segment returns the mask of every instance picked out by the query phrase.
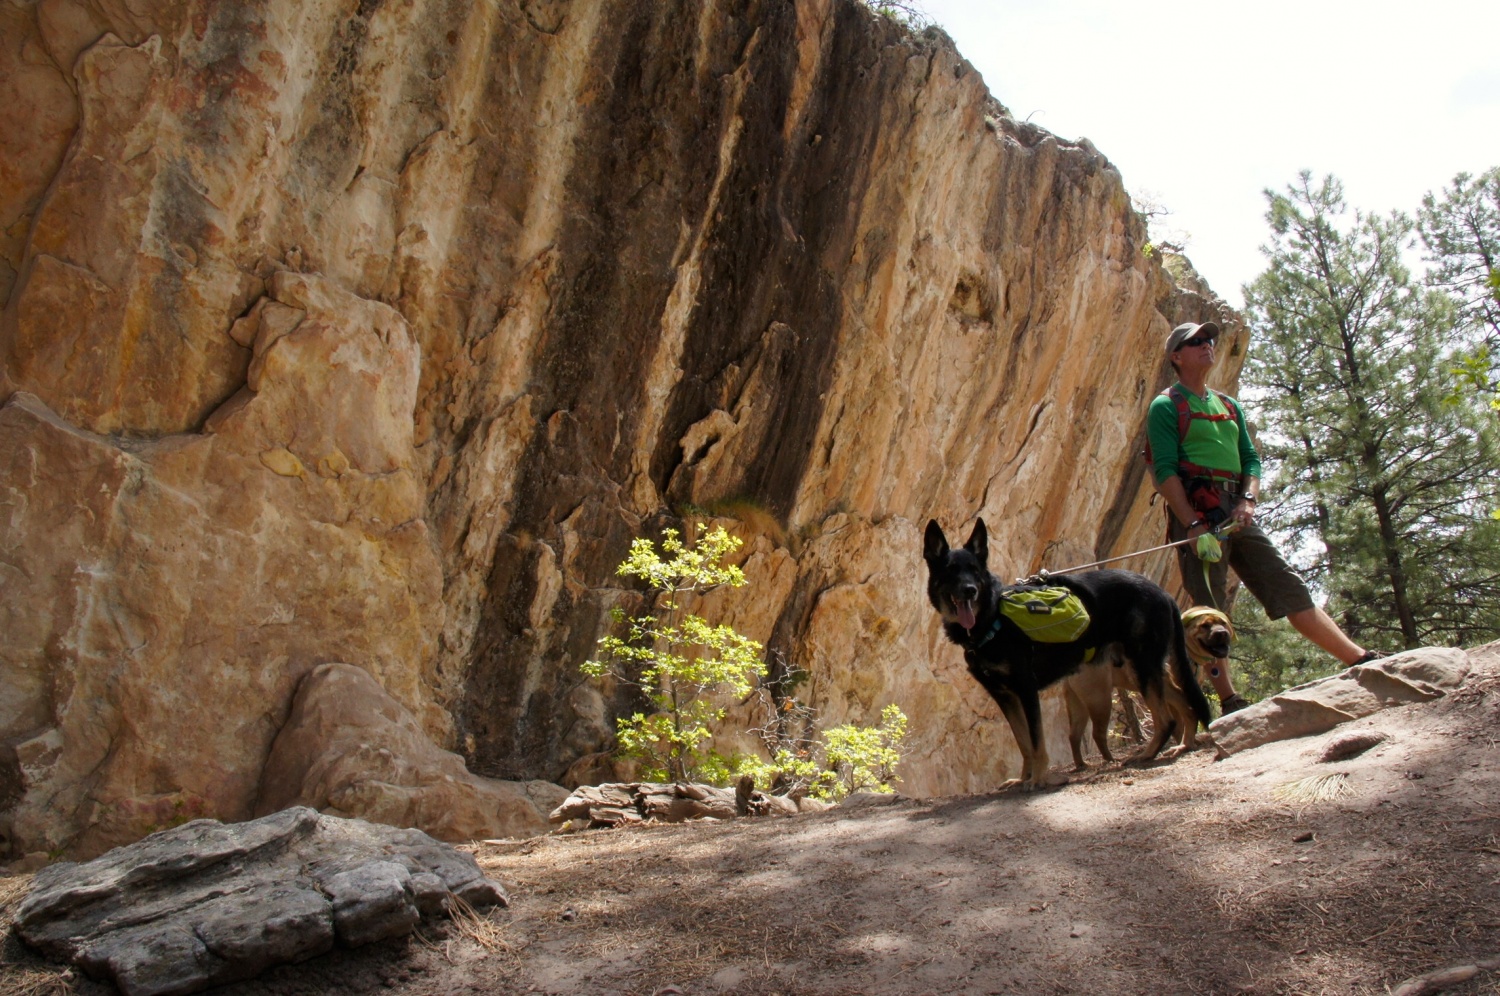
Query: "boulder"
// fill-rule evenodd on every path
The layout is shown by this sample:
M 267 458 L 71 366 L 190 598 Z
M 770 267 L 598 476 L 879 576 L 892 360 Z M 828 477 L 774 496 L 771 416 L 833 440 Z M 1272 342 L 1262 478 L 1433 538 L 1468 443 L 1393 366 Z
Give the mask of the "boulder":
M 1391 707 L 1437 699 L 1458 688 L 1471 670 L 1468 655 L 1463 649 L 1423 648 L 1402 653 L 1364 665 L 1357 665 L 1330 677 L 1296 686 L 1244 709 L 1217 719 L 1210 727 L 1221 758 L 1271 742 L 1322 733 L 1342 723 Z
M 126 996 L 188 993 L 253 976 L 275 965 L 306 960 L 339 945 L 353 947 L 405 935 L 425 917 L 440 914 L 451 895 L 476 908 L 509 903 L 502 886 L 485 877 L 473 858 L 412 829 L 403 830 L 324 815 L 299 806 L 239 825 L 199 819 L 113 850 L 87 863 L 57 863 L 39 872 L 14 921 L 18 937 L 48 957 L 75 963 L 93 978 L 112 981 Z
M 565 788 L 543 781 L 513 782 L 470 774 L 460 756 L 435 746 L 412 714 L 386 692 L 368 672 L 351 664 L 331 663 L 315 667 L 298 686 L 289 719 L 275 739 L 263 773 L 257 814 L 272 813 L 297 804 L 332 814 L 393 825 L 418 827 L 440 840 L 453 841 L 534 835 L 549 829 L 545 813 L 567 797 Z

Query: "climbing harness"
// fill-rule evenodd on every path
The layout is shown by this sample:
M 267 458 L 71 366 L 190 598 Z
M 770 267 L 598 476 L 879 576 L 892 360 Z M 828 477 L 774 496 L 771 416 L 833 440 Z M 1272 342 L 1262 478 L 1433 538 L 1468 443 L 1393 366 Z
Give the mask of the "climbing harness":
M 1177 465 L 1183 478 L 1205 478 L 1221 483 L 1239 479 L 1230 472 L 1201 466 L 1187 461 L 1182 451 L 1192 420 L 1221 421 L 1234 421 L 1243 424 L 1243 416 L 1236 402 L 1223 392 L 1210 388 L 1210 397 L 1217 396 L 1226 410 L 1225 414 L 1213 414 L 1191 410 L 1187 394 L 1177 383 L 1160 393 L 1172 399 L 1177 414 L 1178 434 L 1178 455 Z M 1147 464 L 1155 464 L 1148 440 L 1142 454 Z

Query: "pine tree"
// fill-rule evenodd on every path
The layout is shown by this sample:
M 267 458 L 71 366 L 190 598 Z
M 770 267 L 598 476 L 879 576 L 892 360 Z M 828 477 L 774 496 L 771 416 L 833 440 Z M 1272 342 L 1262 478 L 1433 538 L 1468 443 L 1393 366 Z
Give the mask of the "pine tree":
M 1456 370 L 1461 381 L 1490 399 L 1492 407 L 1500 411 L 1500 166 L 1475 179 L 1463 172 L 1439 195 L 1428 192 L 1418 215 L 1418 228 L 1430 267 L 1427 284 L 1448 291 L 1458 302 L 1461 333 L 1469 345 Z
M 1460 303 L 1462 321 L 1495 352 L 1500 350 L 1500 167 L 1494 167 L 1476 179 L 1463 172 L 1439 195 L 1428 192 L 1418 215 L 1418 228 L 1430 265 L 1428 284 L 1450 291 Z
M 1269 527 L 1289 535 L 1310 580 L 1328 596 L 1328 609 L 1357 643 L 1391 648 L 1484 642 L 1500 631 L 1500 524 L 1488 514 L 1500 496 L 1500 449 L 1495 422 L 1470 392 L 1455 392 L 1453 372 L 1463 345 L 1462 309 L 1451 294 L 1416 284 L 1400 258 L 1415 226 L 1399 212 L 1383 217 L 1348 211 L 1339 182 L 1331 176 L 1317 185 L 1306 172 L 1282 194 L 1267 191 L 1271 235 L 1267 270 L 1245 290 L 1255 336 L 1244 378 L 1272 476 L 1266 489 L 1274 499 L 1263 508 Z

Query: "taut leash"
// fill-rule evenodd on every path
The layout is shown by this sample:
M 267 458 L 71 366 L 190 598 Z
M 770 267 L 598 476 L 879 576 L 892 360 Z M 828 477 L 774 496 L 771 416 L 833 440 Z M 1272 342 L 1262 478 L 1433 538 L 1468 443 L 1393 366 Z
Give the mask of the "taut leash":
M 1090 569 L 1144 555 L 1162 551 L 1184 545 L 1197 542 L 1198 537 L 1190 537 L 1149 548 L 1085 564 L 1057 570 L 1040 570 L 1033 577 L 1043 579 L 1053 576 L 1068 574 Z M 1235 529 L 1236 525 L 1231 519 L 1218 529 L 1209 531 L 1217 538 L 1222 539 Z M 1024 583 L 1029 579 L 1017 579 L 1017 584 Z

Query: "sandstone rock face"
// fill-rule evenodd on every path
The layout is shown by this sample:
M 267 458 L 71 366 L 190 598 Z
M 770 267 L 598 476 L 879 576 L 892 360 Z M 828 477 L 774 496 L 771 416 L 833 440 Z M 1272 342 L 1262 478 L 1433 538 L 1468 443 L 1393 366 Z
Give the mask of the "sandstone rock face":
M 74 962 L 95 978 L 108 979 L 129 996 L 187 993 L 253 976 L 274 965 L 305 960 L 340 944 L 353 947 L 408 934 L 424 915 L 438 915 L 451 895 L 477 907 L 508 903 L 503 887 L 485 877 L 472 856 L 444 846 L 421 833 L 324 816 L 306 808 L 294 808 L 251 822 L 227 826 L 211 820 L 194 821 L 115 850 L 87 864 L 61 863 L 40 871 L 15 920 L 21 939 L 52 958 Z
M 0 468 L 0 803 L 10 850 L 92 854 L 185 814 L 245 818 L 298 683 L 315 665 L 342 660 L 367 670 L 433 739 L 488 777 L 553 780 L 609 743 L 615 714 L 635 703 L 578 675 L 613 606 L 636 599 L 612 575 L 629 542 L 689 508 L 721 515 L 746 538 L 751 587 L 709 606 L 811 677 L 801 691 L 829 723 L 871 720 L 893 700 L 914 720 L 903 792 L 925 795 L 992 788 L 1019 763 L 1007 727 L 942 637 L 921 590 L 920 530 L 930 516 L 959 534 L 983 513 L 998 570 L 1017 575 L 1153 545 L 1162 531 L 1140 460 L 1146 402 L 1166 381 L 1159 345 L 1175 321 L 1213 317 L 1225 325 L 1225 387 L 1248 344 L 1245 327 L 1189 275 L 1181 285 L 1151 256 L 1119 174 L 1097 150 L 1013 120 L 940 31 L 914 37 L 849 0 L 642 4 L 621 0 L 388 3 L 49 0 L 0 10 Z M 1165 578 L 1166 556 L 1134 566 Z
M 353 665 L 336 663 L 317 666 L 303 679 L 293 700 L 290 716 L 273 743 L 262 778 L 256 812 L 267 815 L 294 806 L 307 806 L 333 815 L 358 818 L 401 827 L 420 827 L 438 839 L 455 842 L 498 836 L 528 836 L 548 830 L 548 814 L 568 793 L 551 782 L 514 783 L 485 778 L 468 773 L 461 756 L 437 749 L 408 710 L 387 694 L 368 672 Z
M 425 525 L 410 435 L 419 361 L 407 324 L 392 308 L 354 297 L 321 279 L 283 272 L 268 283 L 268 294 L 237 326 L 254 348 L 247 383 L 195 433 L 140 440 L 104 437 L 69 424 L 34 396 L 18 391 L 0 409 L 0 456 L 8 514 L 0 522 L 0 547 L 7 551 L 0 718 L 12 752 L 10 829 L 19 850 L 98 851 L 186 817 L 247 818 L 268 752 L 301 676 L 327 655 L 358 660 L 440 736 L 448 721 L 421 689 L 429 683 L 442 581 Z

